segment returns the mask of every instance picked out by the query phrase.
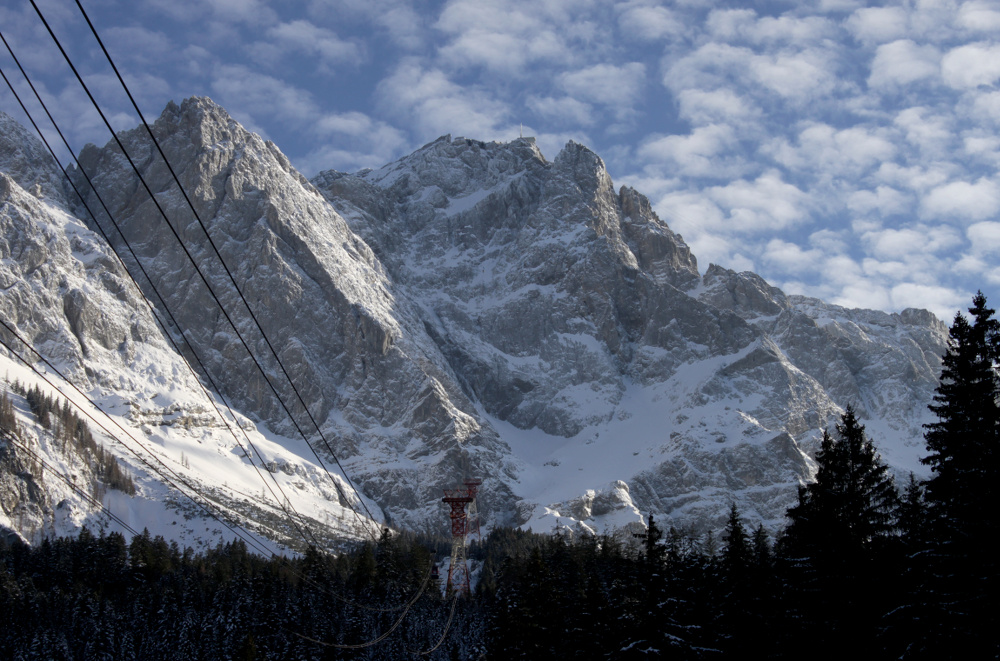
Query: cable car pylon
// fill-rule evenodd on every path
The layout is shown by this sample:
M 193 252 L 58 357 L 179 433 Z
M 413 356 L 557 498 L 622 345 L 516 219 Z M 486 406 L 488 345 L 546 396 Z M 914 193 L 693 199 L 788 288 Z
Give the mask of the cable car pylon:
M 445 594 L 470 595 L 470 577 L 466 551 L 468 536 L 471 534 L 479 536 L 479 521 L 476 497 L 482 481 L 475 479 L 465 479 L 462 488 L 444 490 L 445 496 L 442 501 L 450 506 L 450 512 L 452 539 L 452 548 Z

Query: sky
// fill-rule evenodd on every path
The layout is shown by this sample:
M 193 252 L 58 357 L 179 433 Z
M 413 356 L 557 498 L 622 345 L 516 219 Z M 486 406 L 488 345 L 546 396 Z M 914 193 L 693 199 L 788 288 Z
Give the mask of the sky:
M 601 155 L 616 185 L 630 185 L 648 197 L 659 216 L 690 245 L 703 273 L 709 264 L 756 272 L 788 294 L 815 296 L 839 305 L 897 311 L 910 307 L 929 308 L 947 323 L 981 289 L 996 308 L 1000 301 L 1000 2 L 932 0 L 871 5 L 851 0 L 740 3 L 573 0 L 81 0 L 147 118 L 157 117 L 167 103 L 195 95 L 212 97 L 247 128 L 275 142 L 303 174 L 382 166 L 445 134 L 489 141 L 533 136 L 549 161 L 571 139 Z M 46 99 L 74 149 L 111 138 L 29 3 L 22 0 L 0 0 L 0 29 Z M 117 130 L 139 123 L 73 0 L 36 1 Z M 25 100 L 31 94 L 5 49 L 0 49 L 0 66 Z M 23 122 L 24 115 L 5 86 L 0 91 L 0 108 Z

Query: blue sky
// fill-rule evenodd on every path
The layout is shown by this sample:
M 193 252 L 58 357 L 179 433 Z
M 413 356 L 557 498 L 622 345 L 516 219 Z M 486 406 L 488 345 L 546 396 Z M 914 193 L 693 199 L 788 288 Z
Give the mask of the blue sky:
M 703 272 L 709 263 L 756 272 L 787 292 L 816 296 L 842 305 L 890 310 L 925 306 L 947 321 L 980 289 L 1000 307 L 1000 225 L 1000 2 L 903 1 L 874 6 L 848 0 L 746 3 L 560 0 L 286 0 L 82 0 L 146 114 L 155 118 L 170 99 L 209 95 L 248 128 L 274 141 L 307 177 L 329 168 L 349 171 L 383 165 L 444 134 L 503 141 L 532 134 L 550 160 L 570 138 L 601 154 L 616 184 L 629 184 L 648 196 L 660 216 L 691 245 Z M 110 139 L 27 1 L 0 0 L 0 28 L 50 102 L 75 148 Z M 39 4 L 118 129 L 138 123 L 72 0 L 39 0 Z M 23 117 L 4 87 L 0 107 L 17 118 Z M 11 79 L 17 71 L 4 51 L 0 64 Z

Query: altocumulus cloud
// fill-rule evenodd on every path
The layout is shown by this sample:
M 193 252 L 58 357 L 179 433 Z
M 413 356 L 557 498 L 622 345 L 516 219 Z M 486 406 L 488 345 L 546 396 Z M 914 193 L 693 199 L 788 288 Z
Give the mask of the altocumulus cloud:
M 848 1 L 809 3 L 664 3 L 653 0 L 446 0 L 435 4 L 406 0 L 308 0 L 303 3 L 219 0 L 101 0 L 91 13 L 146 113 L 155 116 L 169 100 L 199 94 L 211 95 L 247 126 L 274 140 L 308 176 L 319 170 L 377 167 L 445 133 L 509 141 L 524 127 L 551 160 L 568 138 L 583 142 L 604 157 L 612 177 L 649 195 L 656 211 L 690 243 L 703 268 L 711 261 L 735 269 L 753 269 L 787 292 L 822 296 L 839 303 L 890 308 L 921 303 L 947 319 L 978 288 L 998 281 L 996 225 L 1000 220 L 1000 138 L 1000 5 L 984 0 L 941 2 L 889 1 L 875 8 Z M 0 22 L 77 144 L 108 140 L 29 6 L 0 6 Z M 92 54 L 95 45 L 70 5 L 40 1 L 119 129 L 137 123 L 111 75 Z M 17 107 L 6 92 L 0 92 L 4 109 Z

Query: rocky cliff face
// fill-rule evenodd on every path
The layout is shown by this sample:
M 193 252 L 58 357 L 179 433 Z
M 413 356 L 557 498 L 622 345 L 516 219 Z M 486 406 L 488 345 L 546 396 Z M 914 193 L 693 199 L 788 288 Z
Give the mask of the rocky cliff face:
M 468 475 L 485 478 L 482 507 L 488 520 L 547 529 L 557 525 L 597 528 L 637 521 L 641 508 L 707 527 L 719 524 L 734 497 L 750 517 L 777 526 L 799 483 L 812 475 L 809 454 L 822 428 L 848 403 L 855 404 L 884 455 L 900 472 L 920 467 L 921 435 L 947 332 L 930 313 L 845 310 L 816 300 L 787 296 L 755 275 L 710 266 L 702 276 L 690 249 L 656 215 L 640 192 L 614 186 L 599 156 L 573 142 L 549 162 L 528 138 L 504 144 L 443 137 L 393 164 L 353 174 L 327 171 L 306 182 L 275 146 L 246 131 L 206 98 L 169 106 L 153 128 L 220 254 L 221 262 L 140 128 L 121 135 L 175 229 L 245 339 L 239 340 L 163 219 L 113 146 L 85 149 L 80 158 L 163 300 L 142 280 L 146 295 L 177 318 L 171 333 L 189 340 L 224 394 L 246 414 L 282 437 L 295 435 L 283 401 L 322 457 L 330 458 L 225 272 L 229 270 L 308 408 L 353 478 L 391 518 L 405 525 L 443 527 L 440 492 Z M 242 346 L 245 341 L 274 380 L 274 395 Z M 123 240 L 105 216 L 97 219 L 118 246 Z
M 104 490 L 104 503 L 139 531 L 145 527 L 189 543 L 217 544 L 215 533 L 232 534 L 183 495 L 187 492 L 202 502 L 216 502 L 221 518 L 247 519 L 266 536 L 290 544 L 290 524 L 274 499 L 259 496 L 266 489 L 255 470 L 269 464 L 287 489 L 288 502 L 311 511 L 320 539 L 358 535 L 338 492 L 351 494 L 341 475 L 327 476 L 310 460 L 262 435 L 245 416 L 224 419 L 216 413 L 221 405 L 206 393 L 161 330 L 140 292 L 105 241 L 81 220 L 67 212 L 68 204 L 54 178 L 55 165 L 24 131 L 3 133 L 7 143 L 15 136 L 25 144 L 4 152 L 0 159 L 13 175 L 0 172 L 0 317 L 17 335 L 0 326 L 0 337 L 9 350 L 0 346 L 1 388 L 13 402 L 19 430 L 16 441 L 0 439 L 0 527 L 31 541 L 44 534 L 66 534 L 88 523 L 92 528 L 110 525 L 102 511 L 69 485 L 92 491 L 94 476 L 86 464 L 68 452 L 57 427 L 43 428 L 13 387 L 38 388 L 61 404 L 69 399 L 81 406 L 79 417 L 89 421 L 92 433 L 120 458 L 141 485 L 135 498 Z M 51 368 L 24 346 L 18 336 L 43 355 Z M 46 468 L 30 454 L 35 453 L 51 464 Z M 16 357 L 32 362 L 38 375 Z M 179 487 L 167 487 L 161 479 L 171 479 Z M 115 434 L 117 441 L 102 431 L 102 427 Z
M 644 197 L 627 188 L 616 193 L 599 157 L 573 142 L 549 164 L 527 138 L 503 145 L 445 138 L 384 169 L 351 177 L 322 172 L 313 182 L 344 210 L 354 226 L 380 248 L 397 281 L 432 314 L 425 318 L 439 347 L 462 380 L 468 393 L 491 414 L 520 428 L 537 428 L 553 436 L 570 437 L 613 414 L 625 391 L 625 379 L 658 383 L 671 377 L 679 364 L 691 358 L 688 344 L 703 345 L 703 355 L 732 353 L 752 340 L 754 331 L 734 313 L 706 306 L 683 292 L 699 280 L 695 261 L 684 242 L 656 218 Z M 407 240 L 384 241 L 386 233 Z M 583 400 L 578 391 L 592 392 Z
M 491 465 L 491 496 L 509 505 L 502 444 L 495 431 L 476 420 L 474 404 L 464 395 L 409 300 L 400 294 L 377 257 L 312 185 L 296 172 L 275 146 L 244 130 L 220 108 L 206 99 L 189 99 L 181 106 L 169 105 L 153 129 L 203 223 L 193 216 L 142 127 L 121 135 L 122 144 L 141 166 L 143 175 L 193 260 L 187 255 L 115 147 L 84 149 L 81 160 L 111 212 L 187 338 L 223 391 L 241 408 L 287 437 L 301 428 L 327 463 L 332 449 L 367 493 L 379 494 L 380 505 L 400 523 L 417 514 L 428 517 L 440 498 L 440 490 L 465 469 L 481 475 Z M 278 391 L 276 396 L 245 349 L 245 342 Z M 222 312 L 212 292 L 239 329 L 239 336 Z M 331 446 L 319 440 L 315 420 Z M 110 236 L 117 231 L 99 216 Z M 205 275 L 209 288 L 196 272 L 194 262 Z M 298 404 L 300 394 L 309 414 Z

